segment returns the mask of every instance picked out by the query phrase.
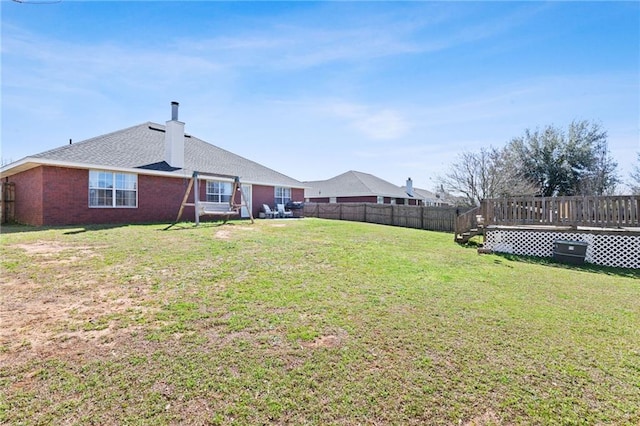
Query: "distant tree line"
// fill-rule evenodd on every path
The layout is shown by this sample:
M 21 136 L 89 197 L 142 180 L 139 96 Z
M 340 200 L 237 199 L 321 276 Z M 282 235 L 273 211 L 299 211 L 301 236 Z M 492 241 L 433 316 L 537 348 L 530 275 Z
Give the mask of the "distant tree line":
M 609 195 L 613 194 L 621 180 L 617 172 L 617 164 L 610 155 L 607 142 L 607 132 L 598 124 L 586 120 L 572 122 L 566 130 L 550 125 L 541 129 L 531 130 L 527 129 L 522 136 L 515 137 L 503 148 L 483 148 L 476 152 L 465 152 L 459 155 L 457 162 L 452 165 L 449 172 L 441 180 L 447 192 L 461 195 L 464 200 L 461 204 L 476 205 L 483 199 L 510 196 L 546 196 Z M 640 193 L 640 152 L 638 162 L 630 176 L 631 180 L 630 186 L 634 193 Z

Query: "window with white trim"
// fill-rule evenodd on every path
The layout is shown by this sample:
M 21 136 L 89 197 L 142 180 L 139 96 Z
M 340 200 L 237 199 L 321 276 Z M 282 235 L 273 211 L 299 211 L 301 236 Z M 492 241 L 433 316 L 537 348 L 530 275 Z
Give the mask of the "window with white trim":
M 384 197 L 382 196 L 377 196 L 377 204 L 384 204 Z
M 232 186 L 230 182 L 218 181 L 206 181 L 206 202 L 223 203 L 229 203 L 231 199 Z
M 137 175 L 129 173 L 119 173 L 101 170 L 89 170 L 89 207 L 137 207 Z
M 283 187 L 275 187 L 275 204 L 285 204 L 291 201 L 291 188 Z

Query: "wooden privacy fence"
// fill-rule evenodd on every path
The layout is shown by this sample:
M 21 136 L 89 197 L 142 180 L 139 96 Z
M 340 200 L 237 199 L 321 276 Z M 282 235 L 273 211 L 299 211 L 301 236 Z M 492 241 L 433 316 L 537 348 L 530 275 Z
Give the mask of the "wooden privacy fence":
M 0 223 L 6 223 L 14 221 L 15 216 L 15 183 L 11 182 L 0 182 Z
M 601 227 L 619 228 L 640 226 L 640 196 L 627 196 L 573 197 L 524 197 L 483 200 L 480 211 L 487 225 L 539 225 L 562 226 Z
M 436 231 L 453 232 L 457 213 L 456 207 L 435 207 L 381 204 L 369 203 L 305 203 L 303 213 L 307 217 L 364 222 Z

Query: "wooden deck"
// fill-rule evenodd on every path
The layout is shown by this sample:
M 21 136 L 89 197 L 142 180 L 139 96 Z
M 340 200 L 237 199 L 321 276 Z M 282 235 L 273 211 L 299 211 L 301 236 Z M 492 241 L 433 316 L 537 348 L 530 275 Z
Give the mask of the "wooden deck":
M 546 227 L 574 229 L 583 228 L 583 229 L 628 231 L 637 232 L 640 227 L 640 195 L 628 195 L 626 196 L 588 197 L 526 197 L 491 199 L 483 200 L 480 206 L 463 213 L 456 218 L 455 237 L 456 242 L 465 243 L 472 237 L 481 233 L 484 228 L 491 227 L 522 227 L 528 229 Z

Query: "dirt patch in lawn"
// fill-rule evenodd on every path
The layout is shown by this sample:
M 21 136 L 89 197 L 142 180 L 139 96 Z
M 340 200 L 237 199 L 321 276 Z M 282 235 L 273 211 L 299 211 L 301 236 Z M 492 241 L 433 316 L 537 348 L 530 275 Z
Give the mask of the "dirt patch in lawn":
M 142 303 L 148 296 L 149 286 L 143 282 L 124 286 L 114 277 L 99 276 L 88 268 L 78 268 L 78 263 L 100 256 L 95 247 L 75 246 L 54 242 L 38 242 L 31 244 L 17 244 L 9 248 L 21 250 L 31 263 L 46 269 L 51 279 L 47 280 L 36 274 L 15 274 L 0 281 L 1 304 L 0 308 L 0 364 L 6 365 L 24 363 L 32 359 L 73 358 L 86 353 L 106 353 L 122 337 L 131 333 L 134 327 L 123 325 L 121 319 L 148 310 Z
M 256 229 L 248 226 L 235 226 L 231 228 L 229 228 L 221 229 L 215 232 L 214 236 L 218 239 L 229 240 L 233 236 L 233 232 L 236 231 L 253 231 Z
M 493 410 L 489 410 L 484 413 L 475 417 L 468 421 L 463 424 L 466 426 L 477 426 L 494 425 L 503 424 Z
M 328 335 L 324 336 L 320 336 L 312 342 L 306 345 L 307 347 L 316 348 L 331 348 L 340 346 L 342 340 L 338 336 L 332 335 Z
M 215 233 L 215 238 L 226 240 L 230 239 L 231 237 L 231 232 L 228 230 L 220 230 Z
M 345 330 L 339 329 L 335 333 L 322 335 L 317 337 L 313 341 L 303 344 L 304 347 L 315 349 L 316 348 L 334 348 L 342 346 L 344 342 L 347 338 L 348 334 Z

